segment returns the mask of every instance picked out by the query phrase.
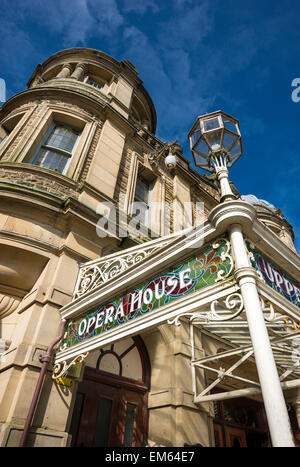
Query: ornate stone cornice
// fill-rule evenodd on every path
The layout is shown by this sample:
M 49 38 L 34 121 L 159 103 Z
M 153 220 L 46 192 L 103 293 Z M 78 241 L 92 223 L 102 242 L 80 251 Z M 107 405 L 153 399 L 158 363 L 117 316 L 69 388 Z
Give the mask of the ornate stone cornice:
M 17 308 L 21 300 L 21 297 L 17 297 L 6 295 L 8 294 L 0 293 L 0 317 L 1 319 L 13 313 Z

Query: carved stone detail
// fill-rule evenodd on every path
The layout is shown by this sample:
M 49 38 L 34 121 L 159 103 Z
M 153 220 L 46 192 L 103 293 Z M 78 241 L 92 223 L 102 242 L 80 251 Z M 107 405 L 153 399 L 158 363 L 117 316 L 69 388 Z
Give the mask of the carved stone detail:
M 11 296 L 4 294 L 0 293 L 0 317 L 1 319 L 11 314 L 15 311 L 19 304 L 22 298 L 18 297 Z

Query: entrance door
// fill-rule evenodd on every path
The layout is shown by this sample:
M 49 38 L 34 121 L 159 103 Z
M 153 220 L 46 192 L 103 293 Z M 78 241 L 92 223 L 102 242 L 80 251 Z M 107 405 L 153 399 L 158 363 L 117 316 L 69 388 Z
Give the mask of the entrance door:
M 226 427 L 226 439 L 227 447 L 247 447 L 247 445 L 245 431 L 238 428 L 228 427 Z
M 79 383 L 69 431 L 72 436 L 71 446 L 97 446 L 118 447 L 143 446 L 147 445 L 148 427 L 148 412 L 147 407 L 150 382 L 150 363 L 146 348 L 142 340 L 138 335 L 133 338 L 125 339 L 115 344 L 110 344 L 104 348 L 90 353 L 90 360 L 84 370 L 83 381 Z
M 257 401 L 244 398 L 239 398 L 234 400 L 216 401 L 214 404 L 215 417 L 214 422 L 215 445 L 219 447 L 259 447 L 268 446 L 268 429 L 263 404 Z
M 147 441 L 147 404 L 145 391 L 141 388 L 128 388 L 127 382 L 118 378 L 111 378 L 111 375 L 105 375 L 104 380 L 112 379 L 111 384 L 104 384 L 100 382 L 103 378 L 100 373 L 92 375 L 99 381 L 90 380 L 86 378 L 79 385 L 70 430 L 72 437 L 72 446 L 82 447 L 119 446 L 144 446 Z

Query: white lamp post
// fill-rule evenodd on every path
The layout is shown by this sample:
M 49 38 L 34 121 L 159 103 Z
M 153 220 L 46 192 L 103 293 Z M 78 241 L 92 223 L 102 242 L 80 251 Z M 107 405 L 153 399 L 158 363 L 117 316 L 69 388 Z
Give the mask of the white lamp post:
M 239 211 L 238 202 L 241 208 L 246 204 L 242 201 L 236 201 L 236 197 L 232 191 L 228 179 L 228 167 L 232 166 L 242 154 L 241 137 L 237 120 L 221 111 L 217 111 L 197 118 L 195 123 L 189 133 L 190 147 L 197 167 L 216 173 L 220 184 L 222 204 L 215 209 L 220 217 L 221 206 L 228 214 L 228 208 L 232 203 L 232 223 L 227 227 L 235 262 L 235 277 L 240 288 L 248 323 L 265 408 L 273 447 L 293 447 L 294 443 L 287 410 L 264 318 L 256 283 L 256 272 L 250 262 L 242 231 L 242 226 L 237 221 Z M 211 215 L 212 219 L 214 215 L 214 209 Z

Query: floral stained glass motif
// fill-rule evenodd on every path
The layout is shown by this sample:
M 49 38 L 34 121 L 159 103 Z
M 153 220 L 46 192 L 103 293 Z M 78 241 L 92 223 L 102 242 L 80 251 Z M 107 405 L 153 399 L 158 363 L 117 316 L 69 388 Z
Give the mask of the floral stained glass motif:
M 218 280 L 229 277 L 233 270 L 233 264 L 229 252 L 229 241 L 222 239 L 217 243 L 208 247 L 198 255 L 180 264 L 144 283 L 117 299 L 90 311 L 85 315 L 68 322 L 67 333 L 62 345 L 64 349 L 70 347 L 90 338 L 108 331 L 118 326 L 123 325 L 146 314 L 172 303 L 178 299 L 198 290 L 213 284 Z

